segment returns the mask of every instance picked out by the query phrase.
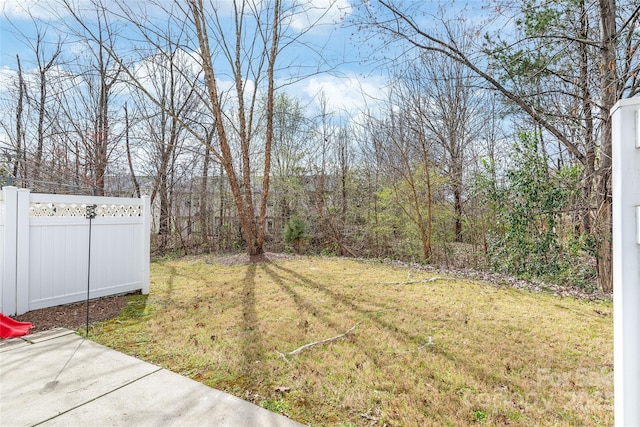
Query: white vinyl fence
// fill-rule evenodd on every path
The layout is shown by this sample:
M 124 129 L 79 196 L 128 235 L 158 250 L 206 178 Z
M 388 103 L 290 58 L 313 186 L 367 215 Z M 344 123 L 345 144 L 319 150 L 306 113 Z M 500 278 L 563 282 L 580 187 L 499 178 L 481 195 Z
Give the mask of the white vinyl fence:
M 19 315 L 31 310 L 86 300 L 88 284 L 91 298 L 99 297 L 140 290 L 145 294 L 149 292 L 150 216 L 149 198 L 119 198 L 40 194 L 13 187 L 4 187 L 0 193 L 0 310 L 5 315 Z M 86 217 L 87 206 L 95 205 L 96 217 L 91 220 Z M 92 245 L 89 252 L 89 237 Z
M 614 414 L 616 426 L 640 426 L 640 98 L 632 98 L 619 101 L 612 110 L 612 118 L 613 154 L 612 158 L 613 174 L 613 272 L 614 285 L 613 294 L 614 316 Z

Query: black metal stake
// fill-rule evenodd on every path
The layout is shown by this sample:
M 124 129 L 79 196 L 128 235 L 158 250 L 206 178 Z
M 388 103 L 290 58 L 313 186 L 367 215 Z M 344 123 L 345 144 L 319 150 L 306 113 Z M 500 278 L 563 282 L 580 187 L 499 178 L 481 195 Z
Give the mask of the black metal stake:
M 91 259 L 91 241 L 92 225 L 92 221 L 96 216 L 95 210 L 98 206 L 94 204 L 95 205 L 86 205 L 86 211 L 85 218 L 89 219 L 89 225 L 88 248 L 88 264 L 87 287 L 86 314 L 86 337 L 88 337 L 89 327 L 89 310 L 90 288 L 90 281 Z

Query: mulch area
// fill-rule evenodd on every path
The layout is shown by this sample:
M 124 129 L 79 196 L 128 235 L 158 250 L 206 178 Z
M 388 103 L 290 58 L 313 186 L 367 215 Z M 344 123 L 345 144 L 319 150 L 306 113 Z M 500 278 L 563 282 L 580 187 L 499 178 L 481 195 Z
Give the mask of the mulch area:
M 81 302 L 35 310 L 26 313 L 14 318 L 19 321 L 32 322 L 33 324 L 31 331 L 33 333 L 60 327 L 64 327 L 73 330 L 86 326 L 86 320 L 87 306 L 86 302 Z M 108 320 L 117 317 L 126 304 L 129 295 L 119 295 L 100 298 L 89 301 L 89 318 L 90 324 L 100 321 Z

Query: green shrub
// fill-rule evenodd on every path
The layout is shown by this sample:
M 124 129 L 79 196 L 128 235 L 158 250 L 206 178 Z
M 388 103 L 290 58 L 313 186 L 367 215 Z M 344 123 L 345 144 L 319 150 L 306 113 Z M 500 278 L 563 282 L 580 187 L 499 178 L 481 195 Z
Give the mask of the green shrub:
M 535 134 L 521 133 L 510 165 L 505 172 L 503 181 L 499 181 L 493 165 L 485 164 L 485 171 L 477 177 L 476 182 L 478 193 L 494 218 L 489 230 L 487 240 L 487 261 L 492 269 L 528 279 L 536 278 L 585 287 L 590 274 L 585 258 L 589 256 L 588 240 L 586 236 L 576 234 L 571 224 L 567 224 L 565 212 L 569 212 L 575 207 L 571 204 L 579 196 L 581 169 L 577 164 L 554 169 L 549 167 L 549 158 L 539 147 L 540 142 Z
M 297 216 L 292 216 L 286 223 L 283 232 L 283 239 L 287 245 L 289 245 L 293 247 L 298 254 L 302 251 L 302 247 L 307 237 L 306 228 L 306 224 L 303 219 Z

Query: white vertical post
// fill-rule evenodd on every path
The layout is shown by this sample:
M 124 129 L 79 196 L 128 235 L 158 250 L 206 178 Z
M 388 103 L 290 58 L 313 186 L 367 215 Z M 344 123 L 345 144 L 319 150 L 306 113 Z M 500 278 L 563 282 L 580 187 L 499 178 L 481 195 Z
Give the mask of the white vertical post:
M 17 245 L 18 236 L 17 231 L 17 208 L 18 188 L 11 186 L 7 186 L 2 189 L 5 206 L 5 237 L 4 241 L 0 243 L 4 245 L 3 250 L 4 257 L 1 274 L 2 274 L 2 303 L 1 312 L 6 315 L 16 315 L 16 288 Z
M 143 275 L 142 280 L 142 294 L 149 295 L 150 281 L 150 244 L 151 222 L 150 196 L 142 196 L 143 204 L 143 216 L 144 220 L 143 235 L 143 240 L 144 244 L 142 246 L 143 249 L 142 260 Z
M 612 181 L 613 187 L 613 237 L 614 321 L 614 412 L 616 426 L 640 426 L 640 246 L 638 239 L 640 224 L 639 210 L 640 198 L 640 98 L 620 100 L 612 109 L 613 167 Z
M 30 203 L 30 189 L 19 189 L 17 192 L 17 237 L 16 252 L 17 256 L 16 269 L 16 315 L 25 314 L 29 309 L 30 284 L 29 280 L 30 256 L 30 215 L 29 211 Z
M 5 235 L 5 212 L 4 193 L 4 189 L 0 186 L 0 312 L 4 311 L 3 310 L 4 278 L 5 270 L 4 261 L 5 263 L 5 250 L 6 252 L 5 243 L 6 242 Z

